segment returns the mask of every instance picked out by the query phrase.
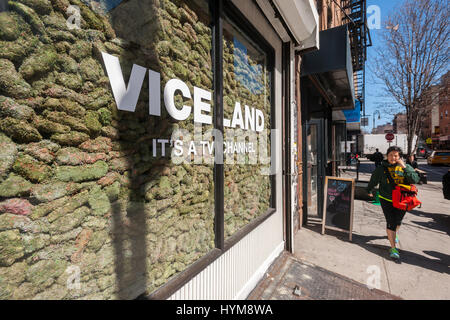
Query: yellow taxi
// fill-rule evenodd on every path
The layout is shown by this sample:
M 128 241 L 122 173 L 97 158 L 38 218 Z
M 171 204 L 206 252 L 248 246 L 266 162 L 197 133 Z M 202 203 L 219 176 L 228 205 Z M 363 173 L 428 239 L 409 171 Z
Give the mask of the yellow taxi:
M 446 165 L 450 165 L 450 151 L 448 150 L 440 150 L 442 151 L 436 150 L 438 151 L 433 151 L 431 155 L 427 159 L 427 163 L 430 165 L 441 164 Z

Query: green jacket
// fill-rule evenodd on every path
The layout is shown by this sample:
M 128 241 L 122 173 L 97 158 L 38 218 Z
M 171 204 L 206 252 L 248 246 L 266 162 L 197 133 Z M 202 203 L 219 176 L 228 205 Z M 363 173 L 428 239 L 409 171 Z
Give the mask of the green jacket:
M 421 180 L 417 172 L 410 165 L 406 164 L 406 168 L 403 168 L 397 165 L 390 165 L 388 161 L 383 160 L 380 166 L 376 168 L 371 177 L 369 184 L 367 188 L 368 193 L 373 193 L 375 187 L 379 184 L 379 192 L 381 197 L 386 198 L 392 200 L 392 191 L 395 187 L 395 185 L 390 184 L 388 178 L 385 173 L 385 168 L 387 168 L 396 184 L 403 184 L 407 185 L 417 183 Z

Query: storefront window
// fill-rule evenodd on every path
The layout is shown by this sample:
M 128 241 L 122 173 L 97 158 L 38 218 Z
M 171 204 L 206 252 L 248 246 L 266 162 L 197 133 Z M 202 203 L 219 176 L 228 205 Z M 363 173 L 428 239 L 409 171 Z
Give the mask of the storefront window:
M 320 215 L 320 213 L 317 206 L 318 202 L 318 181 L 319 177 L 318 172 L 318 165 L 319 149 L 318 128 L 320 126 L 316 123 L 309 123 L 307 127 L 306 136 L 306 175 L 307 205 L 308 215 L 313 216 Z
M 346 155 L 347 141 L 347 136 L 346 121 L 333 121 L 335 145 L 334 156 L 335 158 L 333 159 L 335 164 L 333 175 L 335 175 L 339 172 L 338 167 L 346 165 Z
M 223 62 L 223 86 L 225 147 L 224 182 L 224 222 L 225 238 L 228 238 L 259 216 L 267 212 L 270 207 L 271 193 L 271 181 L 269 173 L 266 167 L 270 165 L 271 92 L 271 81 L 268 54 L 261 49 L 251 38 L 237 27 L 231 19 L 225 19 L 223 30 L 224 43 Z M 233 142 L 235 147 L 231 147 Z
M 175 146 L 172 137 L 175 130 L 186 130 L 178 139 L 186 143 L 194 139 L 194 125 L 200 123 L 201 133 L 213 128 L 209 117 L 213 117 L 211 44 L 212 40 L 208 2 L 202 0 L 106 1 L 8 1 L 8 11 L 0 14 L 0 297 L 5 299 L 50 298 L 58 299 L 87 298 L 136 298 L 137 294 L 153 292 L 214 248 L 214 196 L 213 163 L 194 162 L 175 164 L 171 157 Z M 248 171 L 240 171 L 232 176 L 234 182 L 243 181 L 255 188 L 251 193 L 264 195 L 249 207 L 241 207 L 242 201 L 235 202 L 244 214 L 261 213 L 267 206 L 266 179 L 252 181 Z M 258 93 L 239 98 L 244 103 L 263 109 L 262 98 L 265 82 L 251 89 Z M 81 287 L 66 287 L 68 278 L 79 272 Z M 203 147 L 196 143 L 197 153 Z

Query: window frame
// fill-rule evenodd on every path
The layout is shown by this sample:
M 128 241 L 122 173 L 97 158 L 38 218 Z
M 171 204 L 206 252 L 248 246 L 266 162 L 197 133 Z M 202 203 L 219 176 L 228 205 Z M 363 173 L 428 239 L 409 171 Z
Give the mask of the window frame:
M 212 42 L 211 56 L 213 63 L 213 97 L 214 105 L 213 120 L 214 128 L 224 134 L 223 116 L 224 118 L 223 97 L 223 21 L 226 16 L 244 33 L 249 35 L 267 55 L 267 68 L 270 73 L 270 102 L 271 106 L 270 125 L 271 130 L 276 128 L 275 85 L 275 65 L 276 57 L 275 50 L 270 44 L 230 0 L 208 0 L 211 16 Z M 270 175 L 271 190 L 270 206 L 268 210 L 246 225 L 225 240 L 224 225 L 224 164 L 219 164 L 215 160 L 214 169 L 214 215 L 215 247 L 206 254 L 159 288 L 148 295 L 143 294 L 140 298 L 161 300 L 168 298 L 224 254 L 236 244 L 270 217 L 276 212 L 276 174 Z M 261 15 L 265 15 L 260 11 Z
M 222 18 L 228 17 L 226 18 L 239 28 L 241 32 L 247 35 L 251 35 L 252 41 L 256 43 L 260 49 L 266 53 L 267 57 L 267 70 L 269 70 L 270 76 L 270 128 L 271 130 L 276 128 L 275 123 L 275 101 L 274 97 L 275 91 L 275 50 L 253 26 L 243 14 L 229 1 L 224 1 L 225 5 L 222 14 Z M 224 240 L 224 246 L 218 248 L 226 251 L 233 246 L 254 229 L 258 226 L 275 212 L 276 212 L 276 174 L 272 174 L 270 178 L 271 189 L 270 204 L 269 208 L 257 218 L 250 222 L 246 225 Z M 223 81 L 222 83 L 222 91 L 221 89 L 222 99 L 220 102 L 220 107 L 223 119 L 223 114 L 224 110 L 223 105 Z M 223 68 L 217 71 L 220 73 L 221 81 L 223 80 Z M 221 193 L 222 197 L 221 201 L 224 203 L 224 190 L 222 189 Z M 220 214 L 224 217 L 224 209 L 222 205 Z M 220 55 L 220 60 L 223 61 L 223 49 Z M 271 156 L 273 146 L 271 142 Z M 225 233 L 223 230 L 223 237 L 225 237 Z M 262 217 L 261 222 L 258 218 Z M 268 138 L 271 139 L 271 133 Z M 223 41 L 223 33 L 221 38 Z M 224 230 L 224 226 L 220 229 Z M 225 177 L 223 174 L 223 180 Z

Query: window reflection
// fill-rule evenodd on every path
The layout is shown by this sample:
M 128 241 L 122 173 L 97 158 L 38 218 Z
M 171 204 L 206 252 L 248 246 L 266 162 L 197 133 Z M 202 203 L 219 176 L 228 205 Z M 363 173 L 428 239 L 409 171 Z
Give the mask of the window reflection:
M 270 157 L 270 119 L 271 114 L 270 91 L 270 70 L 268 70 L 268 55 L 230 20 L 225 18 L 224 25 L 224 115 L 225 119 L 231 120 L 230 124 L 225 123 L 225 142 L 240 141 L 250 142 L 252 137 L 256 137 L 255 153 L 248 152 L 227 154 L 224 169 L 224 194 L 225 234 L 227 238 L 269 209 L 271 196 L 271 185 L 270 176 L 261 174 L 261 168 L 267 166 L 260 158 L 264 155 Z M 261 111 L 264 118 L 264 127 L 262 132 L 256 132 L 246 123 L 247 119 L 252 117 L 250 111 L 253 107 L 257 113 Z M 239 107 L 241 111 L 245 129 L 243 130 L 233 122 L 239 112 Z M 245 163 L 239 162 L 239 158 L 244 155 Z M 261 151 L 260 148 L 264 141 L 268 141 Z

